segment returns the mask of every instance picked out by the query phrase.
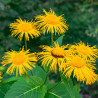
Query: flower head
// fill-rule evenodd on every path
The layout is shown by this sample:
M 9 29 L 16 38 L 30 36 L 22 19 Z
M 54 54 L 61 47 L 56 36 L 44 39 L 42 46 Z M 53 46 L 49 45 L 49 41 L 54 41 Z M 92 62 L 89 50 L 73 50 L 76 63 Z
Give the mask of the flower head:
M 98 56 L 98 49 L 96 49 L 96 46 L 91 47 L 90 45 L 86 45 L 81 41 L 77 44 L 76 42 L 76 45 L 72 45 L 71 48 L 72 49 L 79 55 L 82 57 L 87 58 L 85 59 L 95 60 Z
M 40 35 L 39 31 L 36 29 L 35 24 L 35 23 L 31 21 L 31 22 L 24 20 L 24 21 L 20 18 L 15 20 L 17 21 L 15 22 L 10 24 L 10 27 L 12 32 L 12 36 L 18 36 L 18 37 L 21 41 L 23 37 L 23 35 L 25 35 L 25 39 L 29 41 L 29 34 L 33 40 L 34 36 L 37 37 Z
M 35 61 L 37 61 L 35 54 L 36 53 L 29 53 L 29 50 L 25 51 L 23 47 L 22 50 L 21 50 L 18 52 L 11 50 L 13 51 L 10 51 L 6 52 L 6 53 L 3 57 L 3 61 L 1 62 L 3 65 L 4 66 L 8 64 L 11 64 L 7 70 L 8 75 L 9 74 L 13 74 L 15 69 L 16 69 L 16 77 L 18 75 L 18 71 L 20 75 L 25 74 L 23 73 L 27 73 L 26 69 L 31 70 L 32 70 L 32 67 L 35 67 L 34 63 L 35 65 Z
M 89 59 L 88 61 L 83 58 L 79 57 L 81 56 L 75 55 L 72 57 L 71 57 L 67 64 L 66 68 L 64 70 L 65 75 L 66 73 L 66 77 L 70 77 L 73 72 L 73 77 L 76 77 L 78 81 L 83 81 L 83 83 L 86 82 L 86 84 L 90 84 L 95 82 L 98 77 L 98 75 L 94 73 L 95 68 L 96 69 L 93 65 L 91 61 L 90 63 Z
M 53 10 L 51 8 L 49 12 L 47 12 L 44 10 L 42 11 L 46 14 L 44 15 L 40 15 L 36 16 L 36 20 L 38 20 L 36 23 L 38 24 L 38 28 L 42 28 L 41 29 L 43 32 L 44 35 L 46 31 L 47 33 L 50 32 L 53 34 L 55 31 L 55 35 L 56 33 L 60 34 L 63 34 L 67 29 L 68 31 L 68 24 L 67 26 L 66 21 L 62 16 L 61 14 L 61 16 L 57 16 Z
M 43 52 L 39 52 L 38 55 L 39 55 L 39 59 L 40 59 L 42 63 L 41 62 L 42 66 L 50 66 L 50 69 L 56 73 L 57 71 L 57 65 L 59 67 L 59 71 L 62 71 L 64 67 L 65 66 L 66 66 L 68 58 L 69 55 L 70 57 L 70 52 L 67 50 L 64 49 L 67 48 L 67 44 L 66 46 L 62 46 L 60 47 L 58 43 L 55 43 L 55 47 L 43 46 L 40 47 L 43 49 Z

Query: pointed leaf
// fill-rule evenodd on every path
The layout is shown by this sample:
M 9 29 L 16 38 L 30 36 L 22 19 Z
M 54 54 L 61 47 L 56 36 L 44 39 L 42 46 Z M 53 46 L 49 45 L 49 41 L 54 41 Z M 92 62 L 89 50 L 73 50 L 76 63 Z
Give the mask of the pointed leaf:
M 58 41 L 59 46 L 62 46 L 63 38 L 65 35 L 64 34 L 60 36 L 55 42 L 57 43 Z M 54 47 L 54 42 L 53 45 Z

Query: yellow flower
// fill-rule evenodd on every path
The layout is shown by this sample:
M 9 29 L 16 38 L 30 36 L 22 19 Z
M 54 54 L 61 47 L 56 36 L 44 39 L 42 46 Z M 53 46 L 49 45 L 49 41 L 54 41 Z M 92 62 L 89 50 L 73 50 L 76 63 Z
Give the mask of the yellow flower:
M 46 31 L 47 33 L 50 32 L 53 34 L 55 31 L 55 35 L 56 33 L 60 34 L 63 34 L 67 29 L 68 31 L 68 24 L 67 26 L 66 21 L 62 16 L 61 14 L 61 16 L 57 16 L 53 10 L 51 8 L 49 12 L 47 12 L 44 10 L 42 11 L 46 14 L 44 15 L 40 15 L 36 16 L 36 20 L 38 20 L 36 23 L 38 24 L 38 28 L 42 28 L 41 29 L 43 32 L 44 35 Z
M 78 53 L 78 55 L 82 56 L 80 57 L 85 57 L 86 59 L 95 60 L 98 56 L 98 49 L 96 49 L 96 46 L 91 47 L 91 46 L 87 44 L 86 46 L 81 40 L 78 44 L 76 42 L 76 45 L 72 45 L 71 48 L 72 49 L 77 53 Z
M 70 57 L 70 52 L 67 50 L 64 49 L 67 48 L 67 44 L 66 46 L 61 46 L 60 48 L 58 43 L 54 43 L 55 45 L 55 47 L 52 47 L 52 48 L 48 46 L 41 46 L 41 47 L 43 50 L 43 52 L 39 52 L 38 55 L 39 55 L 39 59 L 42 63 L 40 64 L 43 66 L 49 66 L 50 68 L 50 70 L 54 71 L 56 74 L 57 70 L 57 65 L 59 67 L 59 71 L 62 71 L 64 67 L 65 66 L 66 66 L 68 58 L 69 55 Z
M 6 52 L 4 56 L 3 57 L 3 61 L 1 62 L 3 65 L 4 66 L 8 64 L 11 64 L 7 70 L 7 73 L 10 74 L 14 74 L 14 70 L 16 69 L 16 77 L 18 75 L 18 71 L 20 75 L 25 74 L 23 73 L 27 73 L 26 68 L 28 70 L 32 70 L 32 67 L 35 67 L 34 63 L 35 65 L 35 61 L 37 61 L 35 54 L 36 53 L 29 53 L 29 50 L 25 51 L 23 47 L 22 50 L 21 50 L 18 52 L 11 50 L 13 51 L 10 51 Z
M 34 36 L 37 37 L 39 37 L 40 33 L 36 28 L 35 25 L 35 23 L 31 21 L 31 22 L 24 20 L 24 21 L 20 18 L 15 20 L 17 21 L 15 22 L 10 24 L 10 27 L 12 32 L 12 36 L 18 36 L 18 37 L 21 41 L 23 37 L 23 35 L 25 35 L 25 39 L 29 41 L 29 34 L 33 40 Z
M 73 77 L 76 77 L 78 81 L 83 81 L 83 83 L 86 82 L 86 84 L 90 84 L 95 82 L 98 77 L 98 75 L 94 73 L 95 68 L 96 69 L 93 65 L 88 59 L 88 61 L 82 58 L 77 55 L 74 55 L 74 56 L 70 58 L 69 63 L 69 65 L 67 62 L 67 65 L 65 69 L 64 70 L 65 75 L 66 73 L 66 77 L 70 77 L 73 72 Z

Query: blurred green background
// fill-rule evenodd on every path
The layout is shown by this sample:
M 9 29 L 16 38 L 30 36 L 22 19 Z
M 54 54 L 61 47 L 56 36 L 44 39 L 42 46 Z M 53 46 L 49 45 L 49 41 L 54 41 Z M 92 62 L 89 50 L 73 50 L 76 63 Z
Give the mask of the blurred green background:
M 16 19 L 20 17 L 23 19 L 30 20 L 34 19 L 36 15 L 37 15 L 43 14 L 43 10 L 44 8 L 47 12 L 51 8 L 55 11 L 57 15 L 65 14 L 63 16 L 67 21 L 68 26 L 69 24 L 69 29 L 70 30 L 66 31 L 63 41 L 64 46 L 65 45 L 69 43 L 70 44 L 74 44 L 74 42 L 79 42 L 80 40 L 91 45 L 96 45 L 98 49 L 98 1 L 96 0 L 0 0 L 0 60 L 2 57 L 4 52 L 11 49 L 15 50 L 19 50 L 20 46 L 21 48 L 23 44 L 24 46 L 24 41 L 22 41 L 22 42 L 13 37 L 11 37 L 11 33 L 9 27 L 10 23 L 14 22 L 15 20 Z M 50 45 L 50 34 L 46 34 L 45 37 L 42 33 L 41 36 L 35 39 L 30 39 L 30 41 L 28 43 L 28 48 L 31 49 L 31 52 L 36 52 L 40 51 L 39 45 Z M 84 98 L 98 98 L 98 79 L 97 82 L 91 86 L 86 86 L 82 84 L 80 84 L 80 93 L 83 97 Z M 55 81 L 55 79 L 59 79 L 58 76 L 54 76 L 53 74 L 52 81 Z M 96 73 L 98 73 L 98 60 L 96 60 L 96 66 L 97 68 Z M 54 35 L 54 40 L 55 40 L 59 37 L 57 34 L 55 37 Z

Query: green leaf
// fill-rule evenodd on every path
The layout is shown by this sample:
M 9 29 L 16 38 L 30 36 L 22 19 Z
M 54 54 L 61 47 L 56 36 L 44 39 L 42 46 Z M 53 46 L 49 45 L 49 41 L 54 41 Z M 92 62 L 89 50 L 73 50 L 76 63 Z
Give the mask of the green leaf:
M 69 93 L 66 88 L 64 84 L 65 83 L 61 83 L 58 85 L 53 89 L 49 90 L 45 96 L 45 98 L 71 98 L 69 95 Z
M 4 96 L 6 92 L 8 89 L 6 86 L 0 85 L 0 98 L 4 98 Z
M 80 98 L 79 91 L 79 86 L 77 85 L 74 86 L 75 92 L 75 98 Z
M 17 81 L 21 79 L 21 77 L 11 77 L 7 79 L 2 82 L 4 84 L 12 83 Z
M 44 98 L 46 91 L 47 90 L 45 85 L 44 84 L 41 88 L 40 86 L 41 85 L 39 85 L 31 80 L 31 81 L 28 82 L 30 83 L 27 82 L 23 79 L 22 79 L 18 81 L 13 84 L 10 89 L 6 94 L 4 98 Z M 34 75 L 32 78 L 39 83 L 43 83 L 42 79 L 38 77 L 34 77 Z
M 27 74 L 25 74 L 27 73 L 23 74 L 23 78 L 24 78 L 26 82 L 30 82 L 28 81 L 30 80 Z
M 74 87 L 71 79 L 67 79 L 64 77 L 62 77 L 62 82 L 57 84 L 58 83 L 49 84 L 47 88 L 48 90 L 48 91 L 45 96 L 45 98 L 80 98 L 79 92 L 79 88 L 76 84 Z
M 51 90 L 49 89 L 56 87 L 54 86 L 58 85 L 58 81 L 57 83 L 49 83 L 47 86 L 47 90 Z
M 69 91 L 67 87 L 69 86 L 70 87 L 69 85 L 70 85 L 70 83 L 66 84 L 66 86 L 65 86 L 65 83 L 63 82 L 58 84 L 58 85 L 56 84 L 55 88 L 53 88 L 53 86 L 54 84 L 52 85 L 52 89 L 48 90 L 48 92 L 46 93 L 45 98 L 80 98 L 79 93 L 76 89 L 74 89 L 74 87 L 71 87 L 72 88 L 74 89 L 74 91 L 73 90 L 71 92 L 69 92 L 70 90 Z M 68 86 L 66 87 L 66 86 Z M 72 94 L 72 95 L 71 95 Z M 74 96 L 73 96 L 74 95 Z
M 60 36 L 55 42 L 57 43 L 58 41 L 59 46 L 62 46 L 63 37 L 66 36 L 64 34 Z M 54 42 L 53 45 L 54 47 Z
M 62 77 L 62 79 L 66 88 L 69 93 L 71 98 L 75 98 L 75 94 L 72 81 L 71 79 L 67 79 L 64 77 Z
M 34 76 L 40 77 L 43 81 L 44 81 L 46 77 L 46 73 L 41 67 L 36 64 L 36 65 L 35 69 L 34 67 L 32 71 Z M 49 83 L 49 78 L 48 78 L 46 83 Z
M 44 80 L 46 76 L 46 72 L 39 66 L 36 64 L 35 67 L 36 65 L 35 69 L 34 67 L 32 71 L 34 76 L 37 76 L 43 79 Z
M 66 78 L 66 77 L 62 75 L 63 76 L 61 76 L 65 86 L 67 90 L 70 94 L 70 98 L 80 98 L 79 91 L 79 86 L 78 85 L 76 86 L 77 85 L 73 86 L 73 83 L 71 78 Z

